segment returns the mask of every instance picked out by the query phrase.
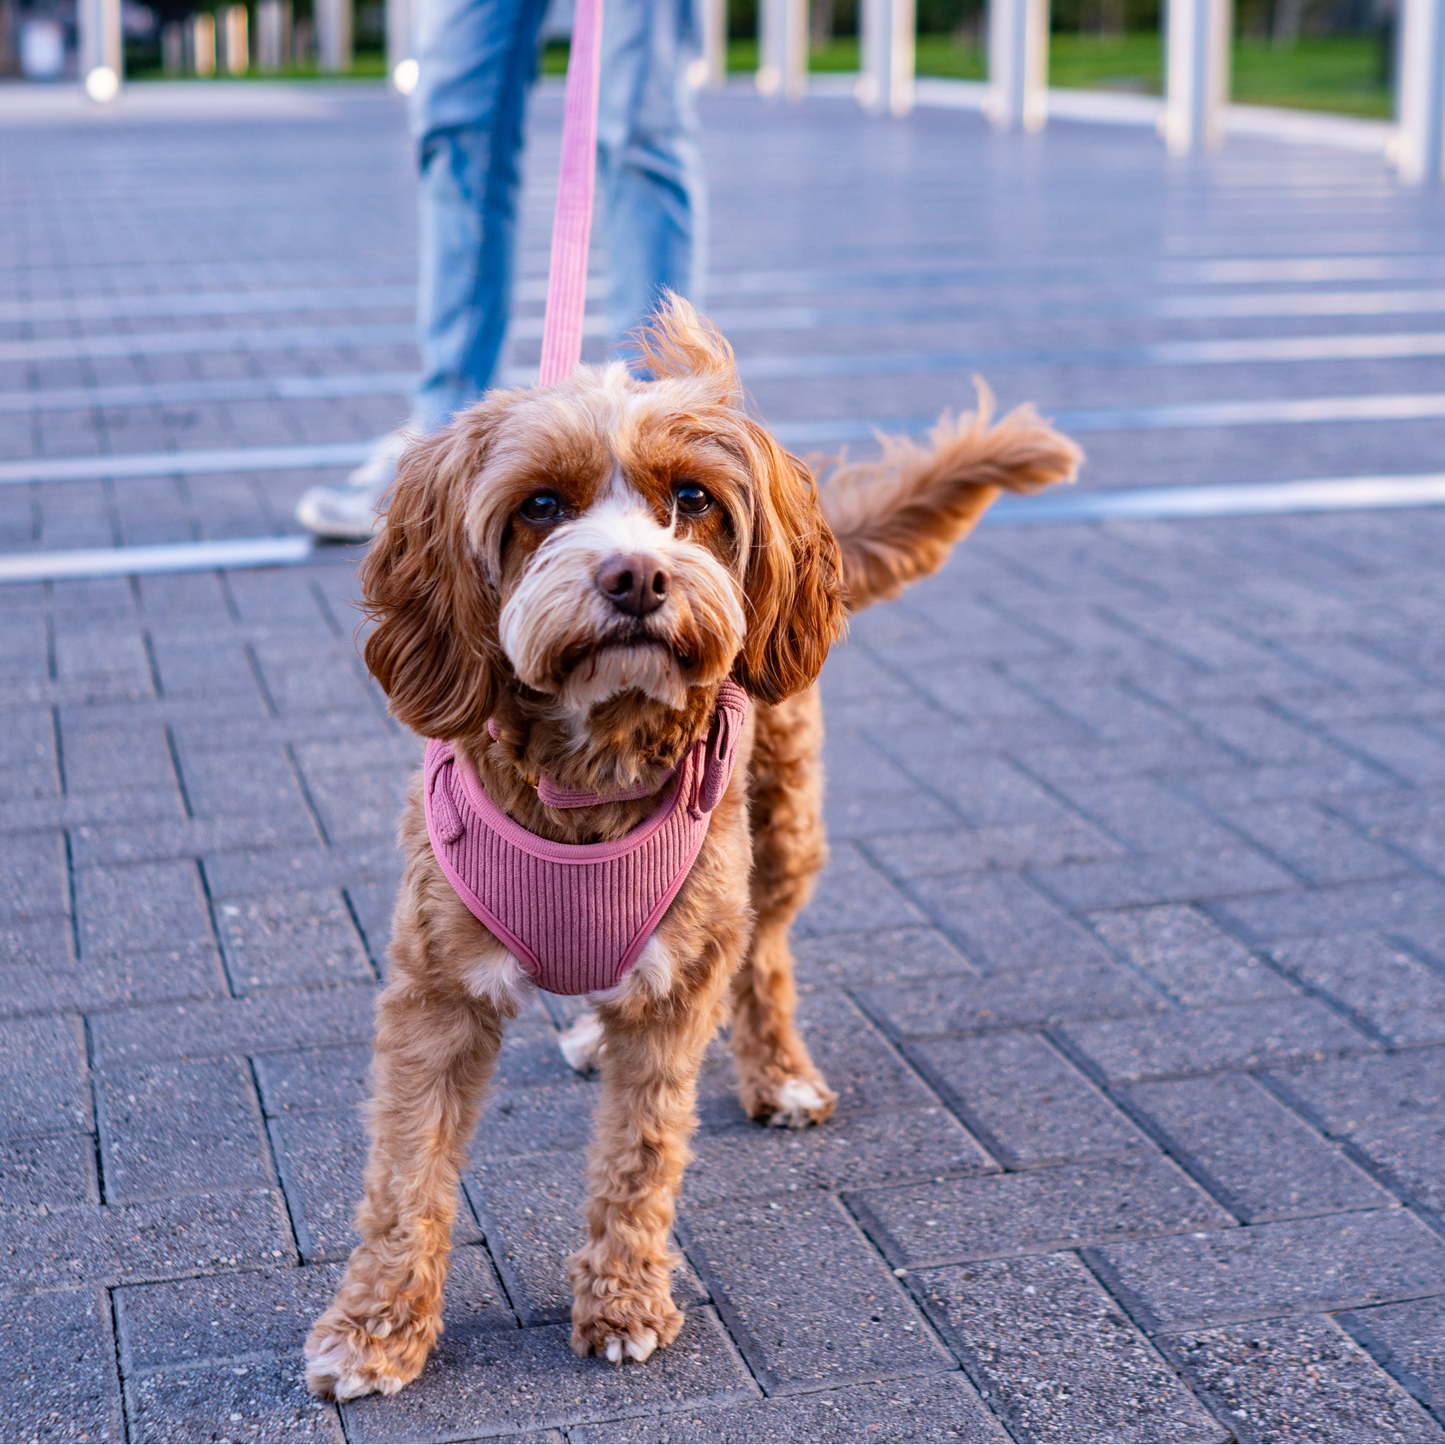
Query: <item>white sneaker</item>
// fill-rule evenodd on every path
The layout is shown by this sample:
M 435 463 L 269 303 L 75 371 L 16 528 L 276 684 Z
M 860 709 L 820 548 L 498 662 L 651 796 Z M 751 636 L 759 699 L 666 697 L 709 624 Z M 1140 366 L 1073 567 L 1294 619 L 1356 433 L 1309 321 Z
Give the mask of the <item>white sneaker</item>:
M 352 472 L 342 484 L 334 486 L 317 486 L 306 491 L 298 501 L 295 514 L 298 522 L 317 536 L 331 540 L 356 541 L 369 539 L 379 530 L 381 517 L 378 509 L 395 475 L 400 457 L 419 433 L 408 425 L 378 439 L 369 458 Z

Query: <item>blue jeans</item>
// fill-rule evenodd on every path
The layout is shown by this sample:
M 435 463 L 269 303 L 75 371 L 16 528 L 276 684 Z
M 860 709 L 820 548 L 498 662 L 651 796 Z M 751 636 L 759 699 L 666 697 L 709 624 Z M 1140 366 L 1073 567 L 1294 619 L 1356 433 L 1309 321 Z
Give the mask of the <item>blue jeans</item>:
M 409 108 L 420 168 L 420 279 L 418 317 L 423 370 L 414 402 L 414 422 L 433 431 L 495 384 L 511 307 L 525 101 L 538 67 L 537 41 L 546 0 L 422 0 L 417 46 L 420 74 Z M 597 212 L 611 267 L 607 325 L 614 346 L 651 313 L 664 287 L 700 302 L 705 268 L 705 207 L 695 97 L 687 72 L 700 51 L 693 0 L 605 0 L 598 135 Z

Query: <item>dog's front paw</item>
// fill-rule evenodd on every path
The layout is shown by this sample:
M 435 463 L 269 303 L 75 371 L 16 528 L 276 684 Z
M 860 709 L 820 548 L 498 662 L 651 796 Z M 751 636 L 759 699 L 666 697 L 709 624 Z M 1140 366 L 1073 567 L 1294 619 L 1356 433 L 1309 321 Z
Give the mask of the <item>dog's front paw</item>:
M 594 1353 L 616 1364 L 625 1360 L 644 1361 L 658 1348 L 667 1346 L 676 1338 L 685 1318 L 673 1303 L 670 1291 L 670 1271 L 655 1265 L 645 1268 L 646 1282 L 599 1275 L 584 1255 L 575 1256 L 569 1265 L 574 1294 L 571 1344 L 575 1353 L 584 1358 Z
M 765 1075 L 743 1080 L 740 1086 L 741 1102 L 749 1117 L 774 1127 L 799 1129 L 822 1123 L 831 1115 L 838 1095 L 829 1089 L 821 1074 L 813 1071 L 806 1076 L 790 1075 L 781 1078 Z
M 305 1343 L 308 1388 L 318 1397 L 343 1401 L 374 1393 L 391 1396 L 420 1373 L 441 1329 L 437 1319 L 414 1317 L 398 1327 L 378 1318 L 361 1323 L 338 1304 L 333 1304 L 317 1321 Z

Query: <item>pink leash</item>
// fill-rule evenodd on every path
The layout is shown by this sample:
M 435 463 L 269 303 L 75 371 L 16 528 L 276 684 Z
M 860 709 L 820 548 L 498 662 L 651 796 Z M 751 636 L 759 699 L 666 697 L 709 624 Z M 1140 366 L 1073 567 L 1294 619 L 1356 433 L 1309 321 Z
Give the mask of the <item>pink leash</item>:
M 539 378 L 539 385 L 547 386 L 568 377 L 580 362 L 596 160 L 602 0 L 576 0 L 566 82 L 559 186 L 554 223 Z

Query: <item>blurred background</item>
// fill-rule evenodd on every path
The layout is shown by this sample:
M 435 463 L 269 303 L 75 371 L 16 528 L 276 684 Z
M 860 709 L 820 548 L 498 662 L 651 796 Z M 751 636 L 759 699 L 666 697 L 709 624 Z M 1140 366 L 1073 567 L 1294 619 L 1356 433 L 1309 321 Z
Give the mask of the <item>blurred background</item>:
M 228 79 L 265 75 L 295 78 L 334 74 L 380 77 L 386 73 L 386 10 L 377 0 L 358 0 L 348 13 L 324 11 L 329 0 L 262 0 L 197 7 L 194 0 L 123 0 L 122 15 L 126 79 L 147 80 L 182 75 Z M 1235 101 L 1385 118 L 1391 115 L 1397 31 L 1395 0 L 1239 0 L 1234 8 L 1231 95 Z M 1053 87 L 1156 95 L 1162 92 L 1163 54 L 1160 0 L 1053 0 L 1047 82 Z M 78 42 L 76 0 L 0 0 L 0 77 L 50 81 L 76 78 Z M 916 75 L 982 81 L 988 68 L 985 0 L 917 0 Z M 860 0 L 812 0 L 809 9 L 809 69 L 816 74 L 859 70 Z M 730 73 L 755 72 L 759 64 L 759 0 L 726 0 L 726 66 Z M 544 71 L 561 74 L 566 64 L 570 0 L 558 0 L 549 19 Z

